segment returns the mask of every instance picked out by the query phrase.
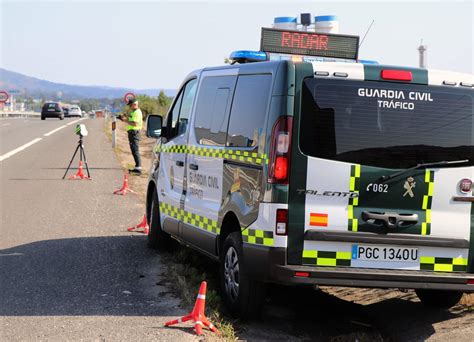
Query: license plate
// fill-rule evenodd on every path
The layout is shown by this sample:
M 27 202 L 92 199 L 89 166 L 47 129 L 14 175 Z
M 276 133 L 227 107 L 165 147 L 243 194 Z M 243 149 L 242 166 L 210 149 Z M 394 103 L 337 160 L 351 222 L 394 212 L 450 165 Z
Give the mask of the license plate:
M 375 261 L 382 261 L 405 262 L 418 262 L 419 260 L 418 248 L 409 248 L 388 246 L 360 245 L 352 245 L 352 260 Z
M 48 111 L 55 111 L 55 109 L 48 109 Z

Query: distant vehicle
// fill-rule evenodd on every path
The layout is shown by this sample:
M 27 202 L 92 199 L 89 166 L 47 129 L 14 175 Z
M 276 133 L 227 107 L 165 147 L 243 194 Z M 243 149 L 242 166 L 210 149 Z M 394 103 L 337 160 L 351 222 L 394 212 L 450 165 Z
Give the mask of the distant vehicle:
M 89 111 L 88 113 L 90 118 L 95 118 L 95 112 L 93 111 Z
M 65 107 L 62 107 L 64 113 L 64 117 L 69 117 L 69 108 L 64 106 Z
M 76 116 L 78 117 L 82 117 L 82 112 L 80 108 L 81 107 L 76 106 L 73 106 L 69 107 L 69 113 L 68 113 L 70 117 Z
M 41 120 L 45 120 L 48 117 L 55 117 L 61 119 L 59 120 L 64 120 L 64 113 L 63 109 L 59 103 L 57 102 L 45 102 L 42 108 L 41 115 Z
M 87 116 L 87 112 L 84 110 L 82 110 L 82 115 L 83 117 Z

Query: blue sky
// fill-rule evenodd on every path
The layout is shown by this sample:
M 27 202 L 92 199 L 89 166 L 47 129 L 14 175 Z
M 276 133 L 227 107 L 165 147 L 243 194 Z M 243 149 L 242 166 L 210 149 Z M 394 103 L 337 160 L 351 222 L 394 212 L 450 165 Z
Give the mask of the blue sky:
M 335 14 L 339 17 L 341 33 L 363 36 L 371 21 L 375 22 L 360 51 L 359 58 L 376 60 L 385 64 L 418 66 L 418 48 L 421 38 L 428 47 L 428 67 L 469 73 L 473 73 L 473 1 L 297 1 L 158 1 L 18 1 L 0 0 L 1 34 L 0 66 L 10 70 L 53 81 L 72 84 L 118 86 L 134 88 L 176 88 L 187 73 L 197 68 L 222 64 L 232 50 L 259 48 L 261 26 L 270 27 L 275 16 L 299 16 L 299 13 L 309 12 L 313 15 Z

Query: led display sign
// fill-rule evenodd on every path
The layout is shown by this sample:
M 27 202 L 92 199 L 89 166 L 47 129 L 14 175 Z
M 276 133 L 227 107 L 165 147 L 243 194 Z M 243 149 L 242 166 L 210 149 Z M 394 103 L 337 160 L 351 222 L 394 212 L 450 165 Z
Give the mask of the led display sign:
M 301 55 L 316 56 L 332 58 L 357 59 L 358 55 L 359 37 L 355 36 L 298 31 L 283 30 L 277 29 L 262 28 L 261 43 L 261 51 L 272 53 L 278 53 L 296 55 Z

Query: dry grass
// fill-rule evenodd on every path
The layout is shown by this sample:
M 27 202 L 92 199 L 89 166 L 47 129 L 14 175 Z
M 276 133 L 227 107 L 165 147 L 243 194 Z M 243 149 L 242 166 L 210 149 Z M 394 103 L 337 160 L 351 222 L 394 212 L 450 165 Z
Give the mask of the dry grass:
M 464 294 L 461 300 L 460 299 L 460 304 L 464 305 L 464 306 L 468 307 L 469 310 L 474 310 L 474 293 L 470 293 L 472 294 Z

